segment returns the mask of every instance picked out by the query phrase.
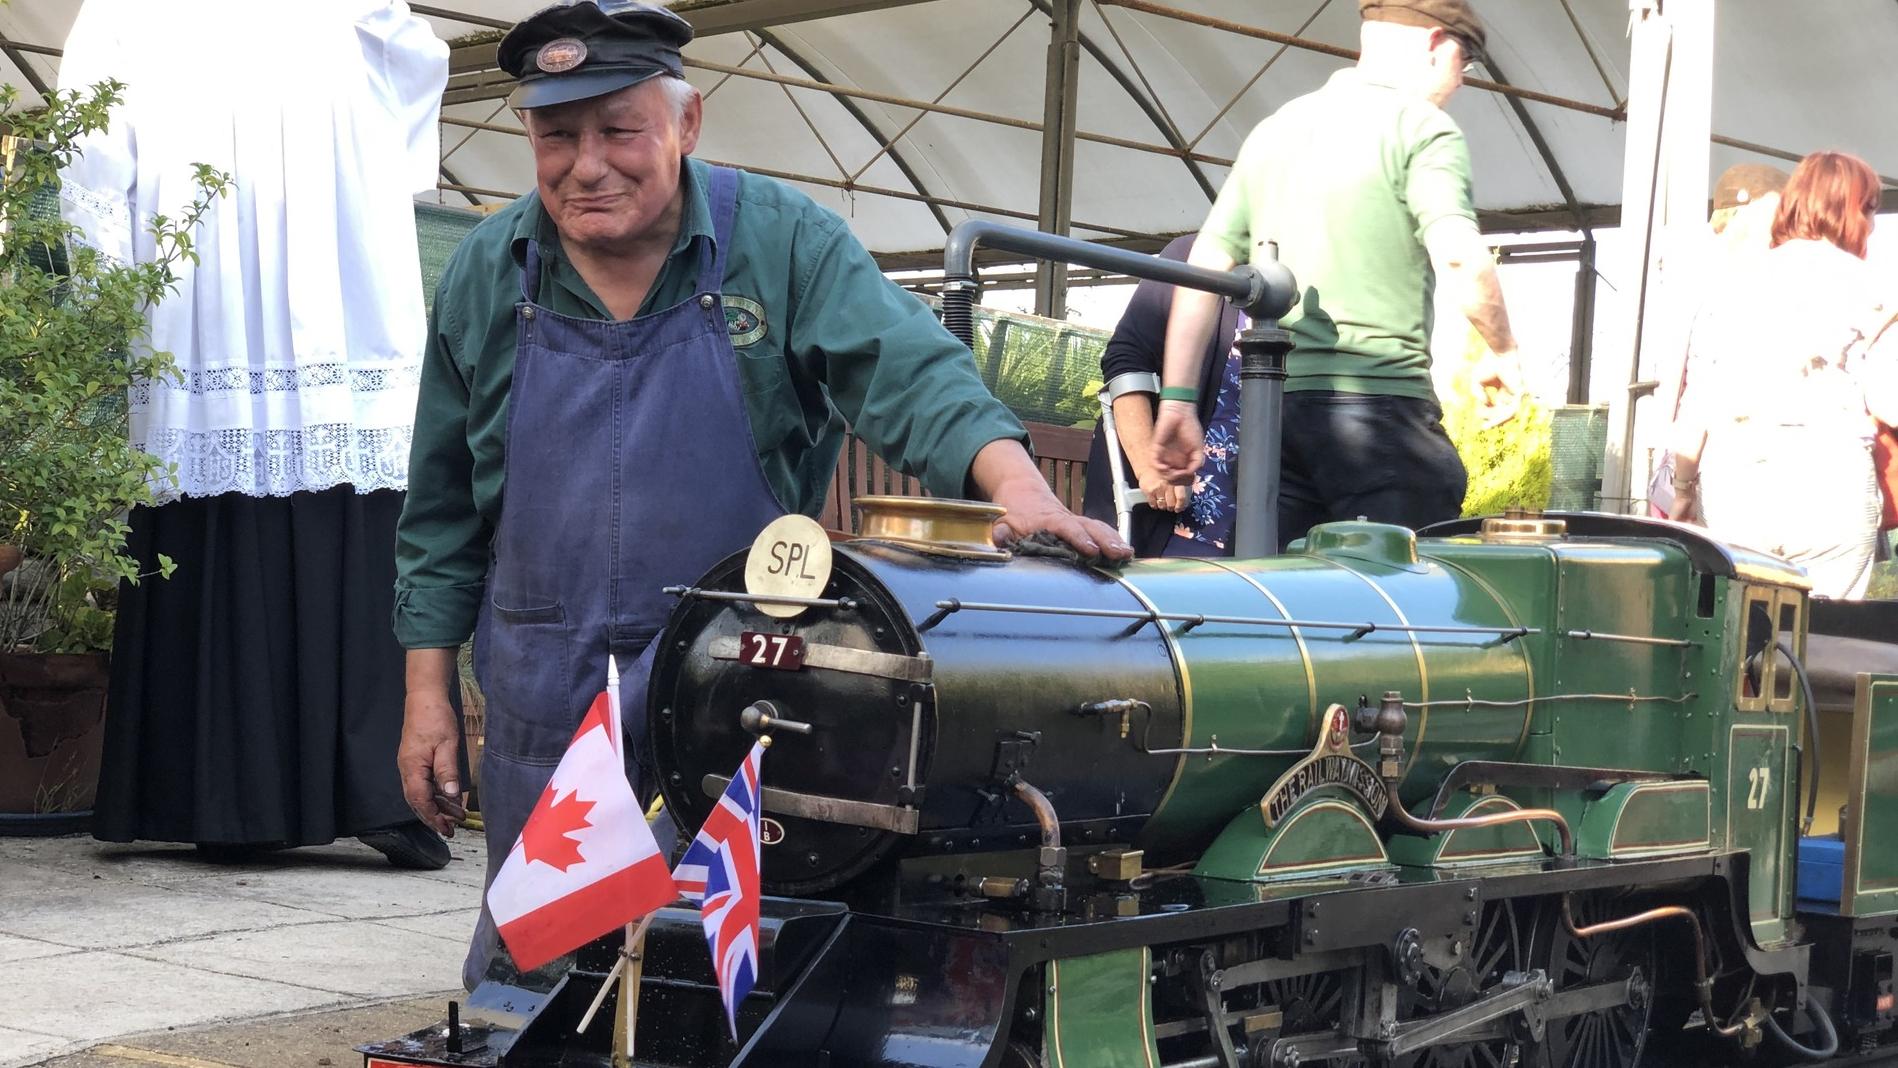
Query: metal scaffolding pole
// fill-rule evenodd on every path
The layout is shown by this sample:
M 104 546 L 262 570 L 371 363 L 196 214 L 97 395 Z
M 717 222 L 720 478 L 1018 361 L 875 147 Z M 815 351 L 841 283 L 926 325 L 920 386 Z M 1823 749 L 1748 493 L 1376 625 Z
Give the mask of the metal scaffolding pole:
M 1666 271 L 1667 264 L 1705 229 L 1707 204 L 1715 0 L 1669 0 L 1663 12 L 1657 0 L 1629 0 L 1633 20 L 1627 149 L 1624 161 L 1622 228 L 1636 239 L 1630 243 L 1632 259 L 1624 276 L 1634 280 L 1635 307 L 1624 338 L 1607 350 L 1602 379 L 1609 391 L 1609 427 L 1604 456 L 1601 508 L 1624 513 L 1644 503 L 1646 483 L 1659 456 L 1660 439 L 1672 417 L 1673 385 L 1662 386 L 1664 377 L 1677 378 L 1693 303 L 1692 280 Z
M 935 206 L 947 207 L 1026 220 L 1039 220 L 1038 214 L 994 205 L 883 187 L 846 179 L 830 178 L 786 171 L 749 163 L 724 163 L 699 156 L 708 163 L 741 168 L 755 174 L 857 193 L 900 199 Z M 522 128 L 443 115 L 441 125 L 526 137 Z M 1069 219 L 1069 226 L 1123 238 L 1152 239 L 1156 236 L 1105 224 Z M 511 198 L 517 197 L 520 193 L 467 187 L 451 183 L 438 183 L 438 188 Z M 1173 235 L 1163 235 L 1158 240 L 1162 244 Z
M 1074 155 L 1078 101 L 1080 42 L 1079 22 L 1083 0 L 1054 0 L 1051 6 L 1054 14 L 1044 88 L 1044 109 L 1038 227 L 1043 232 L 1065 236 L 1069 234 L 1072 214 Z M 1055 319 L 1066 318 L 1067 264 L 1044 260 L 1037 268 L 1036 309 L 1039 315 Z
M 1354 62 L 1359 57 L 1356 50 L 1294 35 L 1281 33 L 1144 0 L 1099 0 L 1103 5 L 1114 6 L 1330 56 Z M 1615 120 L 1626 117 L 1621 110 L 1471 77 L 1462 83 L 1467 87 Z

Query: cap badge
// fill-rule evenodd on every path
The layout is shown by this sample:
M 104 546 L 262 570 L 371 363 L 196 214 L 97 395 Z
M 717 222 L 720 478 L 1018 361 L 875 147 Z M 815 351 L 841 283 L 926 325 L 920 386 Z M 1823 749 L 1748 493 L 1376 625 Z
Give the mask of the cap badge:
M 536 55 L 536 66 L 543 72 L 551 74 L 564 73 L 580 65 L 587 58 L 588 50 L 584 42 L 576 38 L 568 37 L 551 41 L 542 46 Z

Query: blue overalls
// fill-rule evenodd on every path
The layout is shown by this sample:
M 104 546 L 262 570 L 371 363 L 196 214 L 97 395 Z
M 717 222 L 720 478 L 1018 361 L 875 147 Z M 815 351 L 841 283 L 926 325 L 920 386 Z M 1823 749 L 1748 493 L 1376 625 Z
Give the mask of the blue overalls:
M 536 303 L 541 271 L 538 244 L 528 244 L 517 310 L 517 355 L 510 396 L 504 492 L 486 591 L 475 635 L 475 667 L 486 705 L 486 748 L 479 780 L 491 883 L 566 747 L 586 707 L 605 686 L 608 653 L 620 659 L 622 715 L 641 798 L 650 797 L 644 756 L 647 691 L 654 643 L 673 604 L 661 587 L 693 582 L 784 512 L 760 466 L 720 295 L 736 202 L 738 172 L 716 166 L 708 183 L 715 238 L 696 240 L 700 267 L 694 296 L 680 305 L 622 322 L 566 317 Z M 463 974 L 470 989 L 482 978 L 499 942 L 485 904 Z M 669 849 L 670 821 L 654 830 Z

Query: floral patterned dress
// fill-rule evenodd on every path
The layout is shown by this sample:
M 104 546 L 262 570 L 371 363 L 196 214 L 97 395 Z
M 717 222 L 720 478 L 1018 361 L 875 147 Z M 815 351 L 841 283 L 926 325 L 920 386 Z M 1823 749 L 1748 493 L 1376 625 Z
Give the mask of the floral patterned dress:
M 1240 422 L 1240 358 L 1236 334 L 1222 373 L 1213 413 L 1204 430 L 1205 461 L 1196 476 L 1185 511 L 1181 513 L 1169 544 L 1168 555 L 1229 555 L 1236 513 L 1236 474 L 1240 448 L 1238 439 Z M 1238 328 L 1241 333 L 1249 324 L 1242 314 Z

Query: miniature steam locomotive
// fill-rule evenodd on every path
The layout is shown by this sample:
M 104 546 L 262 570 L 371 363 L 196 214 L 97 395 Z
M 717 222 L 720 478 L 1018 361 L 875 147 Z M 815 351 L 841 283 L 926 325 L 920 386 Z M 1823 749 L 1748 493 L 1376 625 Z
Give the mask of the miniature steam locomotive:
M 1113 570 L 1005 553 L 929 521 L 989 520 L 957 503 L 908 501 L 833 550 L 833 567 L 790 617 L 764 610 L 791 600 L 753 590 L 740 553 L 679 594 L 651 679 L 648 746 L 678 825 L 696 828 L 759 731 L 775 737 L 763 770 L 765 898 L 758 979 L 731 1042 L 695 910 L 665 909 L 647 935 L 632 1060 L 639 1065 L 1243 1068 L 1370 1064 L 1619 1068 L 1710 1063 L 1874 1045 L 1891 1027 L 1898 856 L 1862 846 L 1897 820 L 1898 675 L 1859 674 L 1826 775 L 1831 801 L 1816 812 L 1816 706 L 1805 668 L 1811 604 L 1799 571 L 1675 525 L 1592 513 L 1472 520 L 1423 531 L 1365 522 L 1320 525 L 1288 554 L 1256 560 L 1150 560 Z M 378 1065 L 609 1065 L 609 1027 L 575 1032 L 617 952 L 601 942 L 557 976 L 497 978 L 474 993 L 457 1025 L 362 1049 Z

